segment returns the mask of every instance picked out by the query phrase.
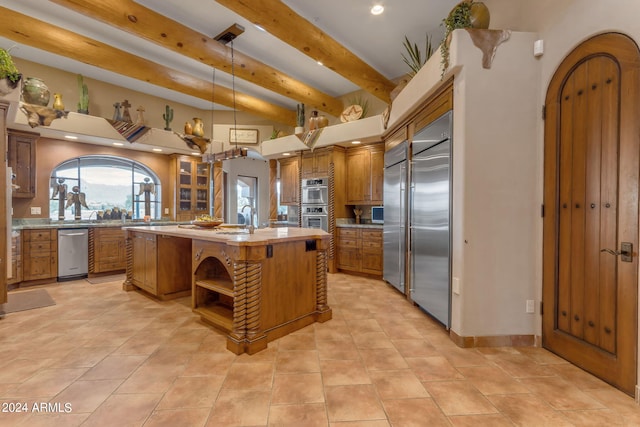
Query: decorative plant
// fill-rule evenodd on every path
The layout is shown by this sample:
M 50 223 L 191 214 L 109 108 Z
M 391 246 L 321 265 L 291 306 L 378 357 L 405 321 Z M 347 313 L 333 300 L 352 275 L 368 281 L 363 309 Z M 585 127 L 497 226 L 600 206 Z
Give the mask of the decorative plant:
M 2 48 L 0 48 L 0 79 L 7 79 L 13 83 L 17 83 L 21 79 L 21 75 L 14 63 L 10 54 L 9 51 Z
M 367 115 L 369 107 L 369 104 L 368 99 L 364 98 L 360 95 L 359 95 L 349 99 L 349 104 L 352 105 L 357 105 L 361 107 L 362 109 L 362 114 L 359 118 L 365 118 Z
M 165 126 L 164 130 L 171 131 L 170 124 L 173 119 L 173 114 L 174 112 L 172 108 L 171 109 L 169 105 L 165 105 L 165 113 L 163 113 L 163 118 L 165 121 Z
M 296 127 L 304 127 L 305 123 L 305 115 L 304 104 L 297 104 Z
M 440 45 L 442 70 L 441 77 L 443 77 L 445 72 L 449 65 L 449 39 L 450 35 L 455 29 L 472 27 L 471 12 L 473 0 L 463 1 L 454 7 L 446 18 L 441 22 L 445 27 L 444 39 Z
M 430 35 L 426 33 L 425 46 L 425 53 L 424 58 L 420 49 L 416 43 L 411 43 L 406 35 L 403 44 L 407 54 L 401 54 L 404 61 L 409 67 L 411 71 L 407 74 L 412 78 L 423 66 L 433 53 L 432 40 Z
M 83 76 L 80 74 L 77 75 L 78 87 L 80 96 L 78 104 L 78 113 L 88 114 L 89 98 L 88 89 L 87 85 L 83 81 Z

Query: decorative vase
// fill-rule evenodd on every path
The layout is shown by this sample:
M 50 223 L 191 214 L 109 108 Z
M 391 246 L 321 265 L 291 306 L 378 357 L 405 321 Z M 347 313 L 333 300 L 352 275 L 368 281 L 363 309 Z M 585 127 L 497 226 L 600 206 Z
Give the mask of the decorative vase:
M 471 3 L 470 16 L 471 27 L 477 29 L 488 29 L 490 22 L 490 13 L 488 7 L 482 2 L 475 2 Z
M 54 93 L 54 97 L 53 108 L 57 110 L 64 110 L 64 104 L 62 100 L 62 94 L 58 93 Z
M 324 115 L 320 114 L 322 115 L 319 115 L 317 120 L 318 128 L 322 128 L 328 126 L 329 122 L 328 118 Z
M 192 135 L 193 133 L 193 128 L 190 122 L 185 122 L 184 129 L 184 133 L 187 135 Z
M 318 118 L 318 113 L 315 109 L 312 113 L 311 117 L 309 119 L 309 125 L 308 127 L 309 131 L 315 130 L 319 128 L 318 123 L 319 116 Z
M 50 91 L 42 79 L 33 77 L 27 77 L 24 82 L 22 93 L 22 97 L 24 102 L 31 104 L 43 106 L 47 106 L 50 99 Z
M 192 132 L 194 136 L 203 137 L 204 135 L 204 131 L 202 119 L 198 118 L 193 118 L 194 122 L 193 130 Z
M 4 96 L 12 92 L 17 87 L 21 80 L 20 76 L 15 82 L 11 80 L 7 77 L 0 79 L 0 96 Z

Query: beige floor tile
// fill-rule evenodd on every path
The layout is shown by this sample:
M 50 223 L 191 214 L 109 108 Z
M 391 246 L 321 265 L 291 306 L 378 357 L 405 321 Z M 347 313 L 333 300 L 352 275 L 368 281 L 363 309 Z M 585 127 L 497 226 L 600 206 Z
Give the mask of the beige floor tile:
M 124 382 L 115 393 L 122 394 L 128 394 L 132 393 L 143 394 L 156 394 L 166 392 L 176 379 L 184 370 L 185 366 L 181 365 L 169 366 L 165 365 L 161 366 L 147 364 L 143 364 L 132 374 Z
M 400 370 L 376 371 L 370 372 L 370 376 L 379 396 L 383 400 L 429 397 L 429 394 L 420 381 L 410 369 Z
M 271 403 L 276 405 L 291 404 L 324 403 L 323 383 L 320 373 L 296 373 L 292 374 L 283 374 L 275 376 L 272 392 Z
M 279 405 L 273 404 L 270 406 L 269 419 L 269 425 L 299 427 L 297 426 L 314 427 L 323 427 L 328 425 L 327 412 L 324 403 L 309 403 L 305 404 L 299 404 Z
M 515 425 L 507 418 L 500 414 L 489 414 L 487 415 L 467 415 L 453 416 L 449 417 L 449 420 L 453 426 L 458 427 L 512 427 Z
M 145 361 L 146 357 L 144 356 L 130 356 L 123 355 L 119 356 L 107 356 L 97 364 L 86 372 L 81 379 L 86 380 L 115 379 L 125 379 Z
M 365 366 L 368 371 L 388 370 L 405 369 L 409 367 L 404 358 L 395 348 L 384 348 L 380 349 L 361 349 L 360 353 Z
M 370 384 L 371 380 L 363 363 L 359 360 L 322 360 L 320 364 L 323 380 L 325 387 L 330 386 L 360 384 Z
M 152 413 L 144 424 L 144 427 L 172 427 L 176 426 L 185 427 L 204 427 L 210 412 L 210 408 L 189 408 L 187 409 L 179 409 L 157 410 Z
M 567 363 L 559 363 L 551 366 L 552 371 L 557 375 L 578 388 L 582 390 L 587 390 L 608 389 L 611 387 L 606 383 L 574 365 Z
M 558 410 L 574 410 L 597 409 L 603 409 L 604 405 L 578 389 L 572 384 L 558 377 L 545 377 L 541 378 L 524 378 L 520 380 L 522 384 L 528 388 L 541 399 L 545 401 L 552 407 Z
M 224 380 L 224 376 L 200 376 L 198 377 L 178 377 L 166 392 L 157 407 L 158 410 L 169 409 L 192 408 L 211 408 L 214 404 Z
M 433 381 L 446 380 L 463 379 L 463 375 L 454 368 L 445 357 L 439 356 L 432 357 L 410 358 L 405 359 L 412 370 L 421 381 Z
M 86 372 L 86 368 L 59 368 L 55 369 L 45 369 L 39 371 L 27 380 L 11 391 L 11 397 L 20 398 L 31 398 L 35 397 L 50 398 L 59 393 L 80 377 Z
M 445 416 L 431 398 L 417 398 L 415 399 L 385 400 L 383 403 L 391 425 L 395 426 L 422 427 L 420 426 L 439 427 L 450 426 L 449 422 Z
M 267 425 L 270 403 L 271 391 L 233 390 L 222 389 L 218 398 L 211 412 L 206 427 L 221 426 L 262 426 Z
M 62 414 L 58 413 L 45 413 L 37 414 L 33 413 L 20 424 L 25 426 L 34 427 L 71 427 L 80 426 L 87 419 L 90 414 L 87 413 L 83 414 L 66 413 Z
M 386 419 L 386 416 L 381 403 L 378 398 L 373 385 L 344 385 L 346 386 L 325 387 L 327 409 L 330 422 L 338 421 Z
M 360 355 L 358 349 L 353 341 L 346 342 L 336 341 L 324 341 L 319 345 L 318 352 L 320 360 L 356 360 L 360 358 Z
M 192 355 L 180 376 L 195 376 L 226 375 L 226 374 L 233 363 L 236 357 L 233 353 L 227 351 L 224 353 L 212 352 L 214 353 L 199 352 Z
M 508 375 L 502 370 L 495 366 L 486 365 L 488 366 L 469 366 L 457 367 L 458 371 L 484 395 L 499 394 L 507 394 L 530 393 L 529 389 L 516 379 Z
M 365 332 L 353 336 L 356 346 L 360 349 L 375 349 L 390 348 L 394 348 L 393 344 L 387 335 L 383 332 Z
M 85 367 L 89 368 L 93 367 L 114 351 L 118 347 L 80 347 L 74 349 L 64 357 L 52 364 L 52 367 L 57 367 L 78 368 Z
M 159 394 L 148 395 L 148 394 L 113 395 L 106 400 L 97 410 L 90 415 L 84 423 L 82 427 L 142 426 L 153 410 L 162 396 Z
M 274 363 L 234 363 L 230 368 L 222 387 L 225 389 L 248 390 L 258 390 L 260 391 L 271 390 L 274 371 Z
M 56 362 L 55 360 L 39 359 L 40 360 L 18 359 L 14 359 L 10 365 L 0 370 L 0 383 L 22 383 L 32 376 L 39 370 L 44 367 L 50 366 Z
M 395 338 L 391 341 L 403 357 L 427 357 L 440 355 L 440 352 L 431 344 L 425 339 L 421 337 L 411 339 L 409 338 L 397 339 Z M 395 335 L 389 335 L 395 337 Z
M 363 421 L 357 421 L 335 422 L 330 422 L 329 425 L 331 427 L 389 427 L 390 425 L 387 420 L 365 420 Z
M 586 427 L 617 426 L 634 425 L 627 421 L 619 414 L 609 409 L 598 409 L 594 410 L 568 411 L 563 411 L 564 416 L 572 423 L 577 426 Z
M 281 350 L 316 350 L 316 346 L 315 335 L 312 333 L 294 333 L 296 334 L 291 334 L 278 339 L 277 341 L 278 349 Z
M 102 404 L 117 388 L 121 384 L 123 380 L 100 380 L 82 381 L 80 380 L 73 383 L 54 397 L 51 401 L 65 404 L 70 403 L 73 413 L 79 413 L 92 412 Z
M 441 381 L 425 382 L 424 385 L 430 395 L 446 416 L 459 415 L 484 414 L 498 413 L 496 408 L 470 383 L 461 379 L 460 381 Z
M 276 360 L 276 374 L 285 373 L 299 373 L 320 372 L 320 365 L 317 351 L 295 350 L 290 351 L 279 351 Z
M 551 376 L 555 375 L 551 365 L 543 365 L 539 364 L 531 358 L 519 353 L 514 354 L 503 354 L 490 357 L 491 360 L 508 374 L 516 378 L 526 378 Z
M 492 395 L 487 397 L 496 408 L 518 426 L 538 426 L 561 427 L 568 427 L 574 425 L 560 412 L 556 411 L 545 402 L 536 396 L 531 394 L 520 394 L 516 395 Z

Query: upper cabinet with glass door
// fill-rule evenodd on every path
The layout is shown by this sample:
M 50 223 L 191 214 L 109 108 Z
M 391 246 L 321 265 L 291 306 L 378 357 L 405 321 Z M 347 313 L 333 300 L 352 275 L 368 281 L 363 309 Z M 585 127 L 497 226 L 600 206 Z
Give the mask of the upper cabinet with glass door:
M 174 196 L 175 204 L 175 213 L 177 221 L 189 221 L 195 219 L 197 215 L 210 214 L 210 164 L 201 161 L 197 158 L 187 156 L 173 155 L 173 166 L 172 170 L 175 175 L 175 187 L 172 192 Z

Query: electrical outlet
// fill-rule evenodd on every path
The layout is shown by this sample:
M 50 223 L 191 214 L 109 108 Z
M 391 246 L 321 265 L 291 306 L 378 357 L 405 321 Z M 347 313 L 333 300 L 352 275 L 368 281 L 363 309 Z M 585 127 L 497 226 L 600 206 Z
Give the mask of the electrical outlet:
M 31 215 L 40 215 L 41 213 L 41 207 L 31 207 L 30 209 Z
M 164 214 L 168 215 L 169 213 L 169 208 L 165 208 L 164 210 Z
M 526 313 L 535 313 L 535 301 L 533 300 L 526 300 Z

